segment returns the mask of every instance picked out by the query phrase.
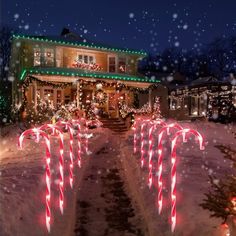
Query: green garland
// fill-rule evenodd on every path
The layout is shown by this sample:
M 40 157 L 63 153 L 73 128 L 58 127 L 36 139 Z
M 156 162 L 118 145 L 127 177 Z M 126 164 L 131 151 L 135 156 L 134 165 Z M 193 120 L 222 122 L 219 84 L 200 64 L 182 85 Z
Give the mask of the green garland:
M 24 88 L 28 87 L 31 82 L 32 84 L 32 81 L 36 81 L 40 86 L 50 86 L 56 89 L 59 88 L 63 89 L 64 88 L 68 87 L 72 85 L 72 82 L 68 83 L 56 83 L 45 81 L 43 81 L 33 76 L 27 76 L 27 77 L 24 82 L 23 87 Z

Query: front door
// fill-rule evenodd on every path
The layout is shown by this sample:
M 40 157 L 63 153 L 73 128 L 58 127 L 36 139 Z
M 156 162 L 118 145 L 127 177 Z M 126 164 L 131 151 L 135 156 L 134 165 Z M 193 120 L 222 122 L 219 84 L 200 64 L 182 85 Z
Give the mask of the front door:
M 118 104 L 117 97 L 116 93 L 109 93 L 108 96 L 108 113 L 111 118 L 115 118 L 118 117 Z
M 119 99 L 125 99 L 125 94 L 123 93 L 119 93 L 115 92 L 113 93 L 109 93 L 108 96 L 108 112 L 110 117 L 113 118 L 118 118 L 119 116 Z

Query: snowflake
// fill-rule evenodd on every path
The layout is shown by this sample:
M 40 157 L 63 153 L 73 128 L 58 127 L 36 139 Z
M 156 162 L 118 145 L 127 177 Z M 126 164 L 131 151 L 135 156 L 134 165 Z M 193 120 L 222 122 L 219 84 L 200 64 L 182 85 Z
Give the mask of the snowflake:
M 173 19 L 175 19 L 179 16 L 177 15 L 179 14 L 175 13 L 172 15 Z
M 184 30 L 187 30 L 188 29 L 188 25 L 186 23 L 183 27 Z
M 181 44 L 177 41 L 177 43 L 176 41 L 174 45 L 176 46 L 174 47 L 179 47 L 180 45 Z
M 129 18 L 134 18 L 134 13 L 129 13 Z
M 29 25 L 27 23 L 24 27 L 25 30 L 28 30 L 29 29 Z
M 19 17 L 19 14 L 17 12 L 14 16 L 14 18 L 16 21 Z

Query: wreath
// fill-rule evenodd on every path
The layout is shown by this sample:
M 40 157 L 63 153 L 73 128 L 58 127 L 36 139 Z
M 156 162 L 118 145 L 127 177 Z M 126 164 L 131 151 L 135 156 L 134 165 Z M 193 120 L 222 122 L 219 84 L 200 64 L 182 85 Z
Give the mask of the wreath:
M 107 94 L 102 90 L 100 89 L 96 91 L 94 95 L 94 102 L 99 104 L 101 105 L 105 103 L 106 103 L 107 99 Z

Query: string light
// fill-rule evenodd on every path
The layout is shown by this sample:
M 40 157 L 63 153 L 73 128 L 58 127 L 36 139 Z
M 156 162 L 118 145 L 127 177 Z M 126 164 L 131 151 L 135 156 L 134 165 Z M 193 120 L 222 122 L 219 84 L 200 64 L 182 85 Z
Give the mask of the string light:
M 147 56 L 147 53 L 140 51 L 129 50 L 114 48 L 101 46 L 97 46 L 93 44 L 91 44 L 80 42 L 71 42 L 60 40 L 54 40 L 47 38 L 42 38 L 38 37 L 23 35 L 16 34 L 12 36 L 14 37 L 12 38 L 17 39 L 31 40 L 39 42 L 43 42 L 56 44 L 60 44 L 64 46 L 80 47 L 84 47 L 94 49 L 98 49 L 104 51 L 110 51 L 126 53 L 139 55 L 142 56 Z

